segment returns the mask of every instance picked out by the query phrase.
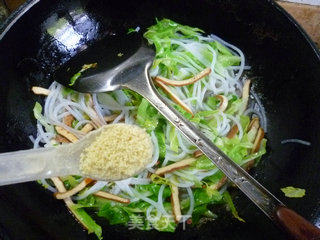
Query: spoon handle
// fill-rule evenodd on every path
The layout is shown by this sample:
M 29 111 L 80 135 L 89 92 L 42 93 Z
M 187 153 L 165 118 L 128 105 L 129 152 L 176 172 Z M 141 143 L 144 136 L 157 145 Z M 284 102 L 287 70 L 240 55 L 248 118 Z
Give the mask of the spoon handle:
M 36 180 L 50 177 L 55 175 L 59 169 L 63 167 L 58 161 L 53 161 L 58 158 L 57 150 L 53 146 L 48 148 L 41 148 L 37 149 L 25 150 L 18 151 L 5 153 L 0 154 L 0 185 L 4 185 Z
M 137 92 L 147 99 L 156 109 L 178 129 L 182 132 L 184 136 L 200 149 L 227 177 L 250 199 L 271 219 L 275 221 L 275 212 L 280 206 L 284 206 L 281 202 L 237 164 L 234 162 L 223 152 L 216 146 L 189 121 L 184 118 L 171 106 L 165 100 L 157 91 L 151 81 L 148 72 L 151 62 L 148 62 L 139 76 L 137 75 L 129 82 L 125 86 Z
M 276 208 L 276 209 L 274 217 L 275 217 L 275 221 L 289 234 L 297 240 L 315 240 L 320 239 L 320 229 L 316 227 L 294 211 L 284 206 L 280 206 Z

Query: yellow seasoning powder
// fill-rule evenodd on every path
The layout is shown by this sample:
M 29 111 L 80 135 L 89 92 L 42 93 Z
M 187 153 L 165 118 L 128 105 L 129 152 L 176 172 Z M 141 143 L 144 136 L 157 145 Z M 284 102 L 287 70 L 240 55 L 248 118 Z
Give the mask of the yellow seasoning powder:
M 87 148 L 85 148 L 80 157 L 80 163 L 79 167 L 81 172 L 85 175 L 95 177 L 99 179 L 116 180 L 128 178 L 133 176 L 143 170 L 152 159 L 153 149 L 151 138 L 145 130 L 135 125 L 121 124 L 111 124 L 103 128 L 105 128 Z

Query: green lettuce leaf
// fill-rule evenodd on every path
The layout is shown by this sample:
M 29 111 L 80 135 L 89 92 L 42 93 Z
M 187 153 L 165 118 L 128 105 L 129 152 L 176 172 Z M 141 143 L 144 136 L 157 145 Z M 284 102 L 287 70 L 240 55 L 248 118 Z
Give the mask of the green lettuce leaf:
M 240 64 L 240 57 L 236 56 L 222 55 L 219 54 L 217 58 L 217 62 L 218 60 L 220 64 L 224 67 L 232 66 L 236 65 L 236 66 Z
M 102 231 L 101 227 L 97 224 L 96 223 L 83 208 L 75 208 L 71 207 L 71 210 L 72 212 L 81 223 L 83 224 L 85 228 L 87 228 L 89 234 L 91 233 L 95 233 L 98 238 L 98 239 L 102 239 Z
M 286 197 L 293 198 L 301 198 L 305 196 L 305 191 L 306 193 L 305 189 L 297 188 L 296 188 L 292 186 L 288 186 L 288 187 L 281 188 L 281 190 L 285 195 Z
M 151 181 L 156 184 L 163 184 L 170 185 L 171 183 L 169 179 L 162 177 L 158 176 L 160 175 L 152 174 L 150 177 Z
M 169 133 L 170 149 L 171 150 L 175 152 L 178 152 L 179 150 L 179 143 L 176 133 L 176 127 L 175 129 L 172 125 Z
M 161 216 L 158 221 L 151 222 L 152 225 L 156 230 L 164 232 L 174 232 L 177 225 L 174 221 L 172 217 L 170 215 L 166 216 L 167 215 L 161 215 Z
M 137 185 L 135 186 L 136 190 L 140 192 L 140 193 L 144 195 L 147 194 L 150 199 L 155 200 L 157 201 L 158 195 L 161 185 L 154 183 L 150 183 L 152 184 L 141 185 Z M 165 199 L 170 196 L 171 196 L 171 191 L 169 187 L 165 187 L 163 193 L 163 198 Z
M 167 52 L 171 49 L 171 44 L 170 39 L 186 38 L 194 38 L 198 36 L 203 31 L 200 29 L 182 25 L 168 19 L 164 19 L 159 21 L 154 25 L 148 28 L 148 31 L 143 36 L 148 40 L 149 44 L 155 44 L 157 57 L 165 57 Z
M 79 183 L 73 176 L 69 175 L 70 176 L 61 177 L 61 179 L 63 182 L 65 186 L 68 190 L 73 188 L 79 184 Z
M 196 159 L 198 160 L 193 163 L 192 162 L 192 166 L 193 166 L 198 169 L 210 170 L 216 168 L 212 161 L 204 155 L 203 155 Z
M 197 206 L 195 207 L 193 212 L 192 213 L 192 225 L 194 226 L 198 224 L 199 222 L 203 217 L 213 219 L 217 218 L 217 215 L 213 213 L 212 212 L 212 211 L 208 209 L 208 204 L 204 204 L 204 205 Z
M 219 169 L 219 171 L 212 175 L 205 178 L 205 181 L 209 184 L 214 186 L 216 184 L 225 176 Z
M 220 138 L 216 138 L 215 144 L 234 161 L 239 164 L 241 165 L 245 158 L 248 154 L 248 150 L 252 148 L 253 144 L 249 141 L 247 137 L 244 136 L 241 140 L 236 136 L 230 139 L 226 137 Z
M 235 207 L 231 197 L 228 191 L 225 191 L 223 194 L 223 198 L 229 208 L 231 212 L 235 218 L 242 222 L 246 222 L 238 215 L 238 213 Z
M 216 190 L 208 188 L 198 188 L 194 190 L 194 196 L 195 206 L 197 206 L 205 204 L 221 203 L 222 197 L 222 195 Z
M 95 68 L 97 67 L 97 63 L 93 63 L 89 64 L 84 64 L 79 72 L 75 73 L 71 78 L 70 81 L 69 86 L 73 86 L 79 77 L 81 77 L 82 73 L 86 71 L 91 68 Z
M 159 123 L 157 128 L 156 128 L 154 132 L 158 142 L 159 152 L 159 158 L 165 158 L 166 152 L 165 136 L 164 132 L 163 127 L 166 123 L 162 119 L 159 119 Z M 161 124 L 161 120 L 165 123 L 163 124 Z
M 122 89 L 121 91 L 129 98 L 130 102 L 126 103 L 126 105 L 131 106 L 139 106 L 143 98 L 141 95 L 129 89 Z
M 143 98 L 138 108 L 137 115 L 137 121 L 140 126 L 144 128 L 148 131 L 152 131 L 157 127 L 159 120 L 160 115 L 156 109 L 145 99 Z
M 54 128 L 53 126 L 48 124 L 46 118 L 41 114 L 42 112 L 42 107 L 40 103 L 36 102 L 34 107 L 33 109 L 34 117 L 40 122 L 42 126 L 44 126 L 47 132 L 51 132 L 52 133 L 54 132 Z
M 123 208 L 120 204 L 112 204 L 108 202 L 100 209 L 99 208 L 98 216 L 106 218 L 109 222 L 110 225 L 121 224 L 126 224 L 128 223 L 130 219 L 128 214 Z

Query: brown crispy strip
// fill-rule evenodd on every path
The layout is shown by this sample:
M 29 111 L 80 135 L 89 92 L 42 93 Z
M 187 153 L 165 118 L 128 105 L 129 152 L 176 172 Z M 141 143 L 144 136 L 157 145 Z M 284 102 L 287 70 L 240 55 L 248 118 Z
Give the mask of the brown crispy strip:
M 180 203 L 179 196 L 179 191 L 177 186 L 173 184 L 170 184 L 171 194 L 171 199 L 172 211 L 174 218 L 175 222 L 178 223 L 181 219 L 182 216 L 181 215 Z
M 126 203 L 126 204 L 130 203 L 130 200 L 125 198 L 120 197 L 116 195 L 112 194 L 102 191 L 98 191 L 98 192 L 92 194 L 98 197 L 104 198 L 110 200 L 122 203 Z
M 245 164 L 243 168 L 247 171 L 248 171 L 254 166 L 255 162 L 255 160 L 253 159 L 251 160 Z
M 249 99 L 250 87 L 251 80 L 247 80 L 244 84 L 242 94 L 242 98 L 244 103 L 240 110 L 239 111 L 240 116 L 247 108 L 248 103 Z
M 200 150 L 196 150 L 193 154 L 194 157 L 197 158 L 203 155 L 202 151 Z
M 74 195 L 84 189 L 87 185 L 93 181 L 93 180 L 89 178 L 85 178 L 84 180 L 75 187 L 70 190 L 63 192 L 59 192 L 54 194 L 57 199 L 63 199 L 68 198 Z
M 220 101 L 220 104 L 218 109 L 222 111 L 222 112 L 225 111 L 228 105 L 228 98 L 223 95 L 216 95 L 216 99 L 217 97 Z
M 261 144 L 261 142 L 264 136 L 264 130 L 261 128 L 259 128 L 259 129 L 256 136 L 251 153 L 255 153 L 258 152 Z
M 48 96 L 50 94 L 50 90 L 45 88 L 35 86 L 34 85 L 31 89 L 32 92 L 37 95 L 41 95 Z
M 67 191 L 62 181 L 59 177 L 52 177 L 51 179 L 56 187 L 59 193 L 63 193 Z M 73 204 L 73 202 L 70 197 L 63 199 L 69 209 Z
M 59 126 L 56 126 L 55 128 L 58 133 L 59 134 L 66 138 L 71 142 L 73 143 L 74 142 L 78 141 L 78 138 L 76 136 L 65 129 Z
M 111 114 L 113 115 L 105 116 L 104 117 L 105 121 L 108 123 L 109 123 L 115 120 L 119 115 L 120 114 Z
M 234 137 L 238 132 L 238 130 L 239 130 L 237 125 L 234 125 L 230 130 L 227 135 L 226 137 L 230 139 Z
M 247 80 L 244 84 L 242 94 L 242 98 L 245 100 L 249 98 L 250 88 L 251 80 Z
M 225 176 L 215 185 L 215 189 L 218 190 L 227 182 L 228 178 Z
M 250 123 L 248 127 L 248 128 L 247 132 L 249 133 L 248 138 L 248 140 L 252 143 L 254 143 L 254 141 L 256 137 L 259 127 L 260 127 L 259 120 L 258 118 L 253 118 Z
M 87 133 L 93 130 L 94 127 L 89 123 L 87 123 L 80 131 L 84 133 Z
M 260 125 L 259 120 L 259 118 L 255 117 L 253 118 L 252 119 L 248 127 L 247 132 L 248 132 L 253 128 L 254 128 L 258 129 Z
M 62 143 L 70 143 L 70 141 L 66 138 L 62 136 L 59 134 L 57 134 L 54 139 L 59 142 Z
M 68 115 L 63 118 L 63 123 L 70 127 L 72 126 L 72 123 L 74 120 L 75 119 L 73 115 L 70 114 Z
M 264 132 L 262 128 L 259 128 L 257 131 L 257 132 L 252 149 L 251 148 L 251 153 L 255 153 L 258 152 L 261 145 L 261 142 L 264 136 Z M 248 171 L 254 166 L 255 160 L 256 159 L 252 159 L 252 160 L 248 162 L 244 165 L 244 169 L 247 171 Z M 252 131 L 254 128 L 251 129 L 251 130 Z
M 190 108 L 175 95 L 165 84 L 159 81 L 155 81 L 155 83 L 165 91 L 170 97 L 173 101 L 182 107 L 182 108 L 193 116 L 194 116 L 194 115 Z
M 207 68 L 205 69 L 196 75 L 191 78 L 184 80 L 179 81 L 173 80 L 168 79 L 160 76 L 157 76 L 153 79 L 156 81 L 161 82 L 167 85 L 174 86 L 184 86 L 192 84 L 206 76 L 210 74 L 211 73 L 211 69 L 209 68 Z
M 77 217 L 77 215 L 72 208 L 72 207 L 74 204 L 70 197 L 66 197 L 68 198 L 63 199 L 66 205 L 71 212 L 74 216 L 85 229 L 87 229 L 86 225 L 84 224 L 82 219 Z M 53 177 L 51 179 L 56 187 L 58 191 L 62 193 L 67 191 L 63 183 L 59 177 Z
M 197 160 L 193 158 L 189 158 L 166 166 L 158 169 L 155 172 L 156 175 L 164 175 L 166 173 L 172 172 L 177 170 L 180 169 L 190 166 L 192 163 L 196 161 Z

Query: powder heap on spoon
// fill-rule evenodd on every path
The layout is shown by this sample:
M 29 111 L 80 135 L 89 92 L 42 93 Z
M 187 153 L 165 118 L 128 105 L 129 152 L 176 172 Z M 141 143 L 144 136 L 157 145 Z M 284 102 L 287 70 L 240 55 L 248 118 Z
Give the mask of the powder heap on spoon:
M 146 165 L 151 162 L 153 150 L 153 147 L 151 139 L 148 133 L 143 129 L 135 125 L 119 124 L 113 124 L 105 126 L 103 130 L 89 146 L 85 148 L 81 155 L 79 167 L 82 174 L 87 176 L 94 177 L 97 179 L 117 180 L 131 177 L 145 169 Z

